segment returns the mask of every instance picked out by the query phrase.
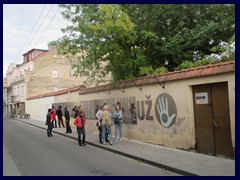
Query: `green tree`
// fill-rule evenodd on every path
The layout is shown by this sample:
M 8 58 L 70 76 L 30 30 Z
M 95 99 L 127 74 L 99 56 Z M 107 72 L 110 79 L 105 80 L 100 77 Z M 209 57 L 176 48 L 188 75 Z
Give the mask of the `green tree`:
M 94 77 L 95 76 L 100 76 L 105 77 L 106 74 L 110 72 L 113 76 L 113 81 L 122 80 L 132 78 L 138 75 L 136 69 L 136 67 L 144 63 L 141 53 L 136 47 L 134 47 L 136 36 L 135 29 L 135 24 L 130 19 L 127 14 L 123 11 L 121 6 L 117 5 L 62 5 L 60 6 L 66 10 L 61 13 L 65 18 L 72 22 L 72 25 L 67 27 L 62 31 L 68 34 L 57 41 L 49 43 L 52 45 L 57 46 L 60 53 L 63 54 L 69 54 L 78 55 L 78 63 L 74 66 L 84 74 Z M 105 62 L 105 67 L 100 65 Z
M 184 61 L 193 61 L 197 58 L 201 59 L 206 55 L 212 54 L 211 47 L 219 46 L 222 41 L 227 42 L 235 32 L 235 5 L 229 5 L 194 4 L 180 5 L 158 5 L 154 4 L 150 5 L 142 5 L 123 5 L 126 11 L 136 25 L 137 39 L 137 43 L 141 45 L 145 51 L 145 56 L 149 65 L 155 69 L 162 66 L 165 66 L 167 61 L 167 69 L 172 70 Z
M 97 76 L 103 79 L 110 72 L 113 77 L 113 81 L 126 80 L 146 74 L 154 74 L 158 72 L 164 72 L 173 70 L 183 62 L 187 61 L 191 62 L 199 60 L 213 52 L 218 54 L 222 48 L 213 48 L 219 46 L 221 42 L 228 42 L 233 35 L 235 30 L 235 5 L 201 4 L 174 5 L 168 4 L 137 4 L 115 5 L 59 5 L 63 8 L 62 15 L 73 24 L 61 30 L 67 34 L 64 37 L 49 44 L 57 46 L 60 54 L 68 54 L 77 55 L 78 63 L 74 66 L 84 74 L 92 77 Z M 107 63 L 103 67 L 102 63 Z

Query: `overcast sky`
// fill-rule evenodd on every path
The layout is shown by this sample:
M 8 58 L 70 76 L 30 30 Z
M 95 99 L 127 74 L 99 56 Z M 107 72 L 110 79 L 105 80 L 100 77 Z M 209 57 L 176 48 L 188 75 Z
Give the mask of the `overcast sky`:
M 13 63 L 22 64 L 23 60 L 22 54 L 34 48 L 39 49 L 48 49 L 47 45 L 49 41 L 56 40 L 64 35 L 63 34 L 60 29 L 67 26 L 69 23 L 64 19 L 63 19 L 60 13 L 61 9 L 58 12 L 58 5 L 56 4 L 19 4 L 4 4 L 3 7 L 3 77 L 5 77 L 9 63 Z M 54 17 L 55 13 L 57 15 Z M 45 29 L 45 33 L 43 33 Z M 46 30 L 47 25 L 48 27 Z

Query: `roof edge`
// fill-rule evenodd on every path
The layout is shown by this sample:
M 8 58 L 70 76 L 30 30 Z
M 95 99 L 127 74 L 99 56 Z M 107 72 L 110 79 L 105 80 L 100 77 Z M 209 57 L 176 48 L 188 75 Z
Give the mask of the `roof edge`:
M 151 75 L 137 78 L 130 80 L 121 81 L 104 85 L 93 87 L 85 88 L 81 88 L 83 87 L 82 85 L 63 90 L 34 96 L 27 98 L 27 100 L 29 100 L 46 97 L 59 95 L 64 94 L 71 92 L 79 91 L 79 94 L 85 94 L 98 92 L 111 90 L 129 87 L 138 86 L 156 83 L 161 82 L 166 82 L 175 80 L 179 80 L 193 78 L 202 76 L 207 76 L 225 73 L 231 72 L 235 72 L 235 60 L 231 60 L 231 61 L 216 63 L 218 64 L 211 64 L 182 70 L 170 72 L 164 74 L 160 74 L 155 76 Z M 206 71 L 205 74 L 202 74 L 202 71 L 213 68 L 212 69 L 218 68 L 214 71 Z M 226 67 L 224 66 L 228 66 L 228 68 L 225 68 L 221 69 L 221 67 Z M 192 72 L 196 72 L 195 74 Z
M 37 99 L 40 98 L 53 96 L 58 95 L 65 94 L 70 92 L 79 91 L 79 89 L 83 86 L 77 86 L 70 88 L 54 92 L 46 93 L 47 94 L 42 94 L 34 96 L 28 97 L 27 100 Z

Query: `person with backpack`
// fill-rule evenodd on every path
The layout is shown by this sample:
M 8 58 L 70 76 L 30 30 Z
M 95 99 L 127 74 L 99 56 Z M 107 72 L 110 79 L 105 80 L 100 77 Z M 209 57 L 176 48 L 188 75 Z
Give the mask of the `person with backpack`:
M 122 126 L 123 122 L 122 115 L 123 117 L 122 112 L 121 103 L 119 102 L 117 102 L 115 106 L 115 111 L 113 115 L 114 122 L 115 126 L 115 142 L 118 142 L 118 129 L 119 131 L 119 141 L 122 141 Z

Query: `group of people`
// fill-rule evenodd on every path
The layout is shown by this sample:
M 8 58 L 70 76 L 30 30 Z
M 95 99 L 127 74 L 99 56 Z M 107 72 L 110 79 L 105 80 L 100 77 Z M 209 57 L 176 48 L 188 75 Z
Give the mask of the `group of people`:
M 74 113 L 75 111 L 74 120 L 74 125 L 76 126 L 78 135 L 78 142 L 80 146 L 85 146 L 86 144 L 85 140 L 86 134 L 85 130 L 86 122 L 85 113 L 82 111 L 81 106 L 75 106 L 73 109 Z M 59 128 L 61 128 L 61 124 L 64 128 L 65 127 L 63 121 L 62 106 L 59 106 L 56 112 L 53 105 L 51 110 L 51 108 L 48 109 L 48 112 L 46 116 L 46 125 L 48 125 L 47 132 L 47 136 L 49 137 L 53 136 L 52 133 L 52 131 L 53 127 L 57 128 L 57 118 L 59 123 Z M 72 133 L 71 127 L 70 124 L 70 115 L 68 110 L 66 106 L 64 109 L 65 109 L 64 115 L 66 124 L 66 133 Z M 55 127 L 54 125 L 55 123 Z
M 54 136 L 52 134 L 52 130 L 53 128 L 57 128 L 57 118 L 58 120 L 59 128 L 61 128 L 61 124 L 64 127 L 63 119 L 62 106 L 59 106 L 56 112 L 53 105 L 51 109 L 50 107 L 46 116 L 46 125 L 48 125 L 47 134 L 48 137 Z M 70 124 L 70 115 L 68 110 L 66 106 L 64 109 L 65 109 L 64 113 L 66 125 L 66 133 L 72 133 L 71 127 Z
M 100 107 L 95 116 L 96 116 L 98 129 L 99 131 L 99 143 L 105 144 L 108 142 L 110 142 L 111 146 L 113 144 L 112 137 L 112 133 L 111 126 L 115 125 L 115 142 L 122 141 L 122 127 L 123 121 L 122 117 L 123 113 L 122 112 L 121 104 L 122 103 L 118 102 L 113 106 L 115 107 L 115 111 L 113 115 L 109 112 L 109 106 L 105 103 L 102 105 Z M 119 131 L 119 140 L 118 137 L 118 129 Z
M 122 141 L 122 128 L 123 120 L 122 118 L 123 114 L 121 104 L 122 103 L 118 102 L 113 106 L 115 107 L 115 111 L 113 115 L 109 112 L 109 106 L 105 103 L 101 105 L 95 116 L 97 120 L 97 124 L 99 132 L 99 143 L 105 144 L 109 142 L 112 146 L 113 143 L 112 138 L 112 133 L 111 126 L 115 125 L 115 142 Z M 76 106 L 73 108 L 74 114 L 74 122 L 73 122 L 76 127 L 78 135 L 78 142 L 79 146 L 86 146 L 86 139 L 85 141 L 86 135 L 85 127 L 86 125 L 86 119 L 84 111 L 81 108 L 81 106 Z M 51 109 L 50 107 L 46 116 L 46 125 L 48 125 L 47 134 L 48 137 L 54 136 L 52 134 L 52 129 L 53 127 L 57 128 L 57 118 L 58 120 L 59 126 L 61 129 L 61 125 L 64 127 L 63 121 L 62 106 L 58 106 L 60 107 L 55 112 L 54 107 L 53 105 Z M 72 133 L 71 127 L 70 124 L 70 115 L 68 110 L 66 106 L 64 114 L 66 123 L 66 133 Z M 119 139 L 118 136 L 118 129 L 119 131 Z

